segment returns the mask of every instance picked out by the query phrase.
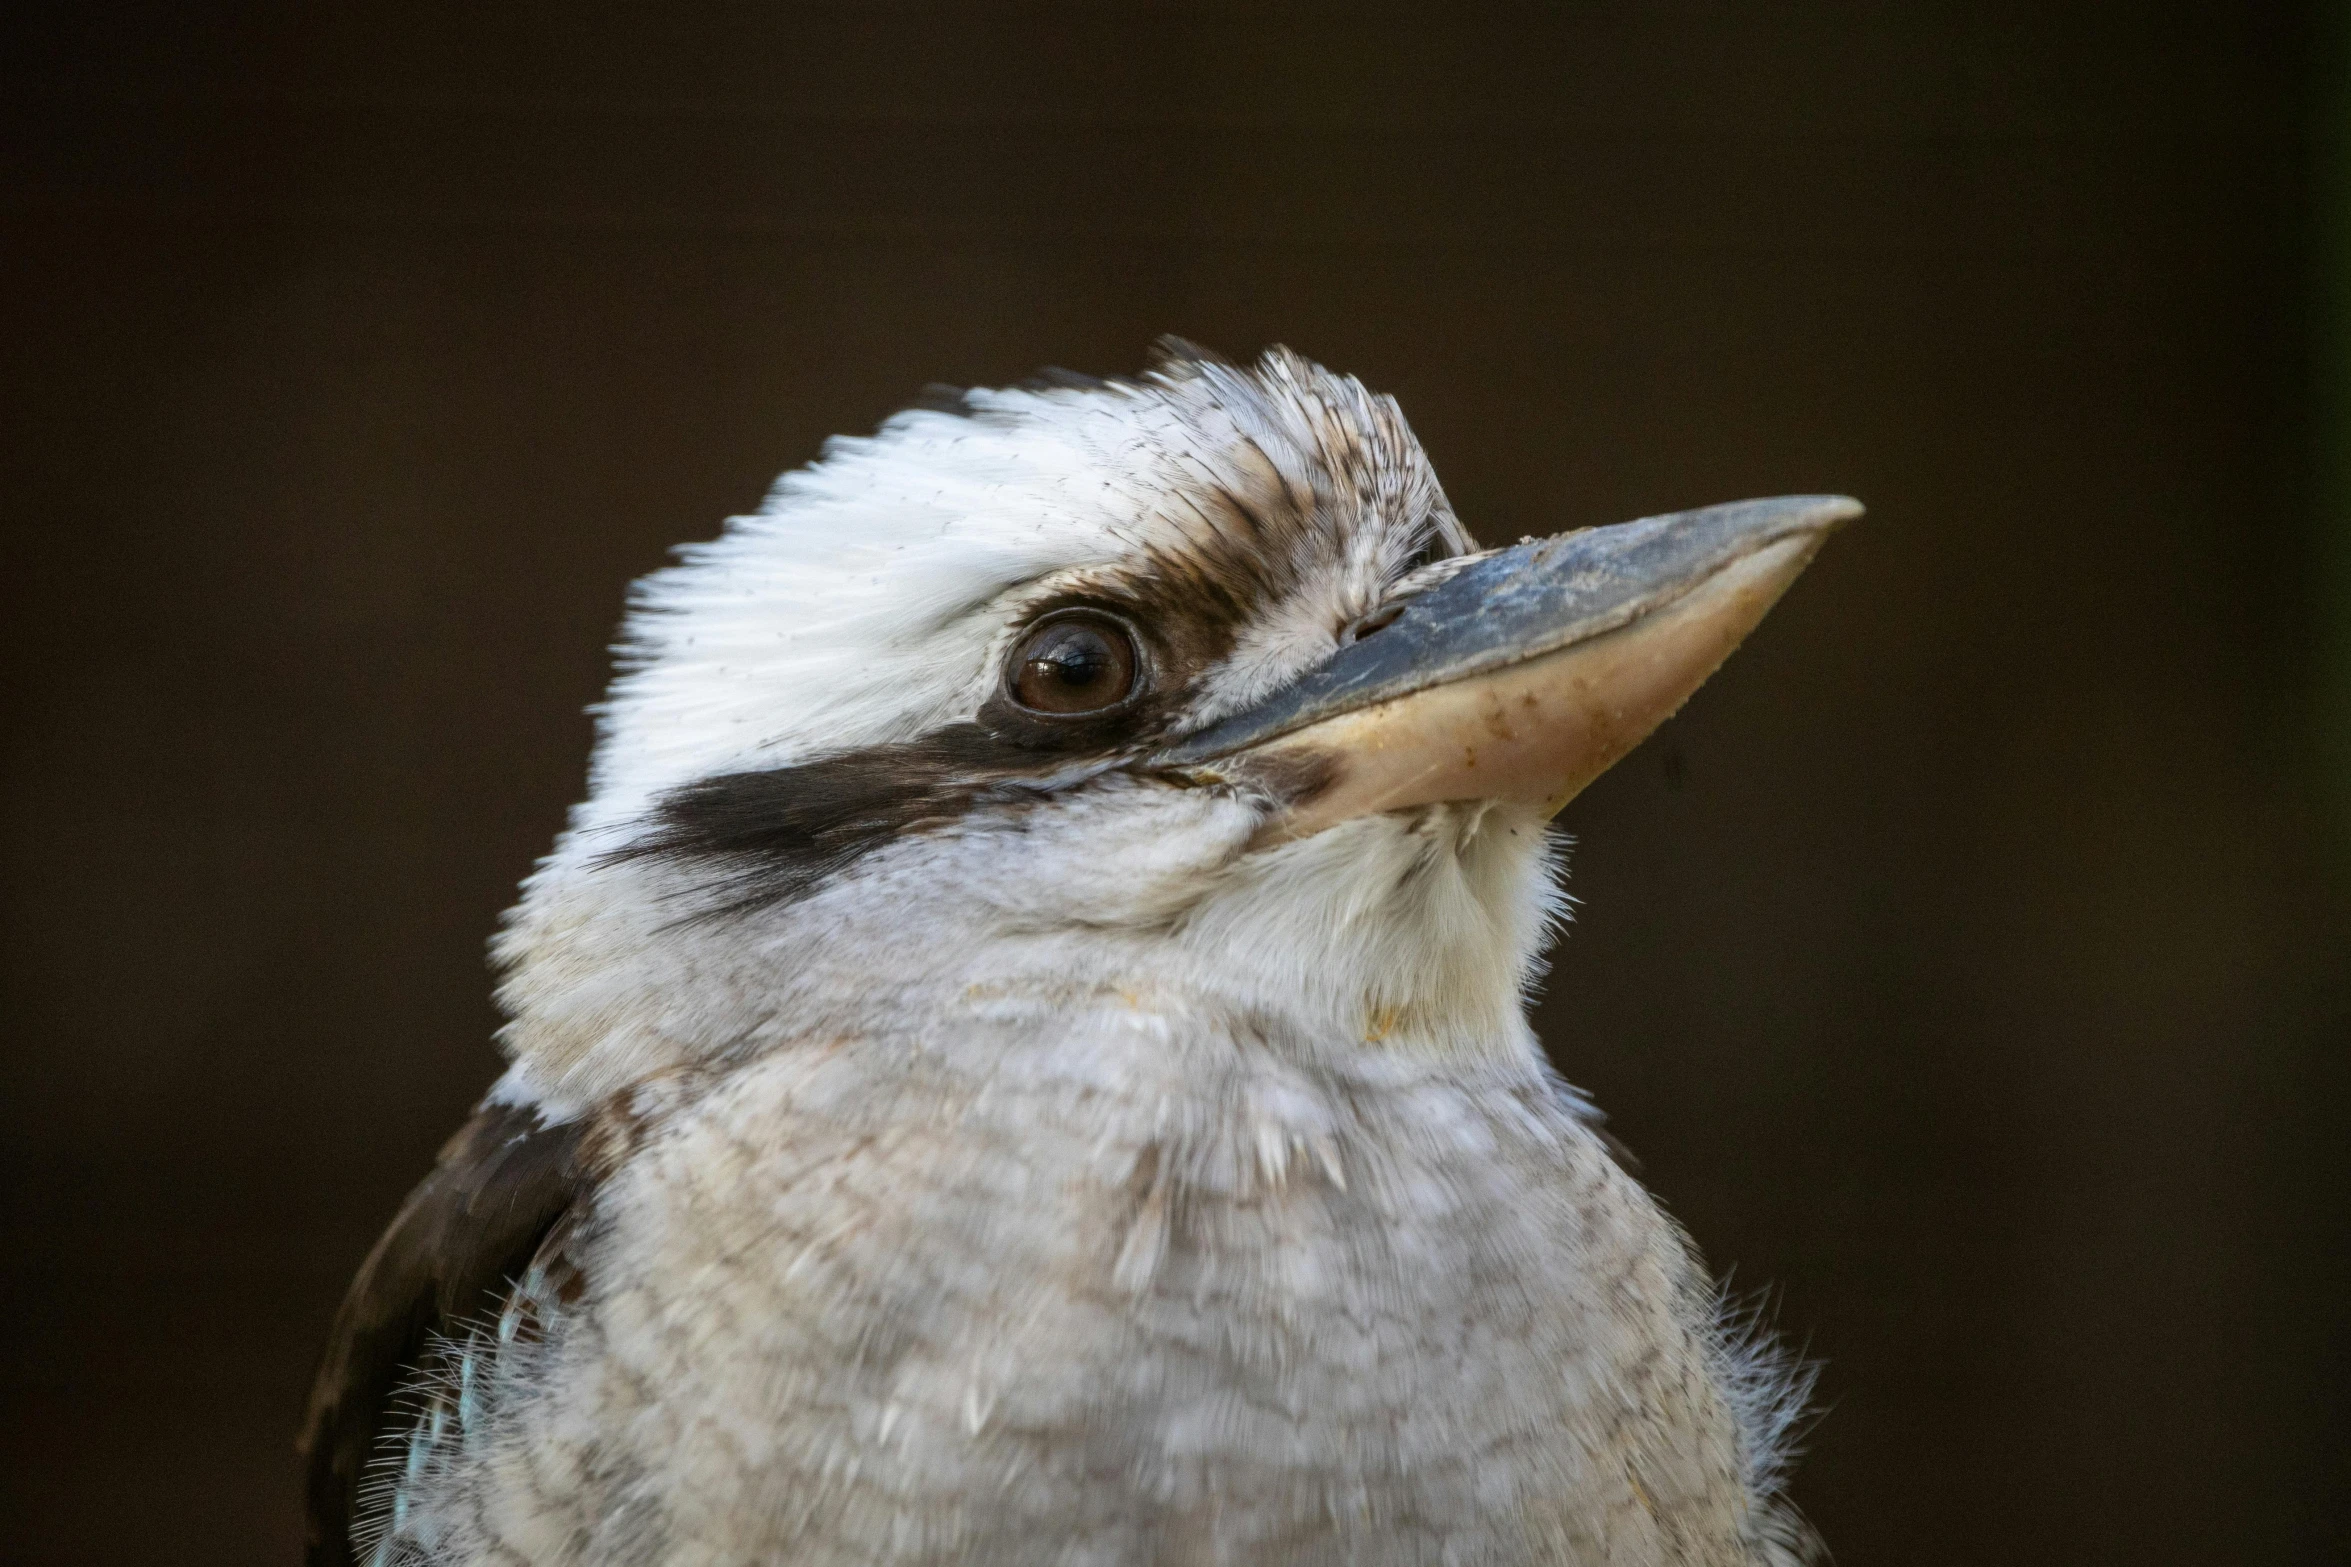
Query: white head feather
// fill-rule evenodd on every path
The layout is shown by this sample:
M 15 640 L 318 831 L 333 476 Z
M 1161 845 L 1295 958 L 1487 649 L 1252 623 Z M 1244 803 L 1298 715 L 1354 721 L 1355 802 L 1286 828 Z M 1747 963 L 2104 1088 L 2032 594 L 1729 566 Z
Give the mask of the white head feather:
M 1227 790 L 1181 789 L 1118 769 L 1034 803 L 925 824 L 789 900 L 705 918 L 707 871 L 630 853 L 654 835 L 663 799 L 711 778 L 780 770 L 900 743 L 973 720 L 997 689 L 1010 645 L 1038 606 L 1105 585 L 1183 578 L 1202 616 L 1219 607 L 1215 657 L 1189 673 L 1167 721 L 1176 734 L 1258 699 L 1328 655 L 1353 621 L 1391 594 L 1423 544 L 1457 553 L 1468 541 L 1395 404 L 1280 349 L 1246 370 L 1201 357 L 1175 357 L 1142 379 L 965 393 L 957 410 L 911 409 L 780 480 L 762 508 L 638 586 L 600 731 L 588 799 L 529 883 L 498 944 L 515 1069 L 503 1090 L 565 1112 L 654 1072 L 797 1037 L 934 1027 L 974 994 L 1149 995 L 1155 1008 L 1206 1009 L 1323 1049 L 1462 1052 L 1536 1066 L 1521 995 L 1558 898 L 1540 821 L 1503 808 L 1445 807 L 1361 819 L 1279 849 L 1249 850 L 1262 806 Z

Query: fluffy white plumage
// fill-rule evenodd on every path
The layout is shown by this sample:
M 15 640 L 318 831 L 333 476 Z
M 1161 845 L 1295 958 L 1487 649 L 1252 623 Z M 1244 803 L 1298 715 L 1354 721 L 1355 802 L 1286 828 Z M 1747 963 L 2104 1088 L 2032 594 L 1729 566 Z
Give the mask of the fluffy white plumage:
M 1179 359 L 1143 381 L 969 394 L 962 412 L 910 411 L 780 481 L 764 507 L 639 588 L 584 803 L 499 938 L 512 1069 L 494 1097 L 593 1128 L 599 1184 L 568 1244 L 577 1294 L 526 1300 L 538 1328 L 460 1357 L 467 1396 L 430 1442 L 410 1442 L 366 1534 L 384 1563 L 1281 1562 L 1756 1562 L 1791 1558 L 1802 1533 L 1770 1496 L 1792 1393 L 1786 1376 L 1729 1332 L 1681 1235 L 1611 1158 L 1526 1025 L 1522 998 L 1561 900 L 1544 822 L 1523 806 L 1460 803 L 1360 818 L 1289 844 L 1257 846 L 1266 806 L 1243 789 L 1180 788 L 1133 769 L 915 824 L 799 895 L 713 916 L 708 864 L 641 850 L 674 790 L 914 742 L 981 714 L 1032 611 L 1064 597 L 1189 583 L 1163 604 L 1229 619 L 1168 716 L 1175 733 L 1258 699 L 1330 653 L 1352 623 L 1467 541 L 1394 405 L 1279 350 L 1251 369 Z

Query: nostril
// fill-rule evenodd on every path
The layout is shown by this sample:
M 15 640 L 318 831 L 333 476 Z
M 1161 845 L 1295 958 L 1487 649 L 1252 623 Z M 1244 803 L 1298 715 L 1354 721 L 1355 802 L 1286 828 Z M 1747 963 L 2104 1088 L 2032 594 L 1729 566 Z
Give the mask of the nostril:
M 1339 638 L 1341 646 L 1350 645 L 1387 627 L 1397 619 L 1405 607 L 1404 601 L 1398 600 L 1379 607 L 1357 618 L 1342 629 Z

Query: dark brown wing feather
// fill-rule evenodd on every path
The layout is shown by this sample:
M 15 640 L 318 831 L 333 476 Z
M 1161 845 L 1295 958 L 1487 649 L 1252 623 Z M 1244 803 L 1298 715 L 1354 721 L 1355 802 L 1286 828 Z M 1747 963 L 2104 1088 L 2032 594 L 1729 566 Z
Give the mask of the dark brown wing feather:
M 307 1470 L 307 1561 L 311 1567 L 348 1567 L 353 1558 L 349 1535 L 357 1489 L 389 1418 L 389 1405 L 405 1374 L 417 1365 L 432 1337 L 496 1312 L 509 1282 L 525 1272 L 542 1241 L 582 1197 L 589 1181 L 581 1163 L 582 1123 L 543 1126 L 530 1108 L 486 1104 L 450 1142 L 365 1260 L 337 1316 L 312 1393 L 300 1448 Z

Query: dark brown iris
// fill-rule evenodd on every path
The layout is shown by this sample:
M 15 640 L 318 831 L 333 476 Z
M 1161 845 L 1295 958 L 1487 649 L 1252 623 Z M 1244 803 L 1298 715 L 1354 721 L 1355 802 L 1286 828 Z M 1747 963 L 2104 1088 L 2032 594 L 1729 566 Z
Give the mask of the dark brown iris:
M 1088 611 L 1072 611 L 1046 620 L 1029 631 L 1014 653 L 1009 676 L 1012 697 L 1022 707 L 1041 714 L 1069 716 L 1098 713 L 1122 703 L 1135 691 L 1139 659 L 1131 633 L 1113 617 Z

